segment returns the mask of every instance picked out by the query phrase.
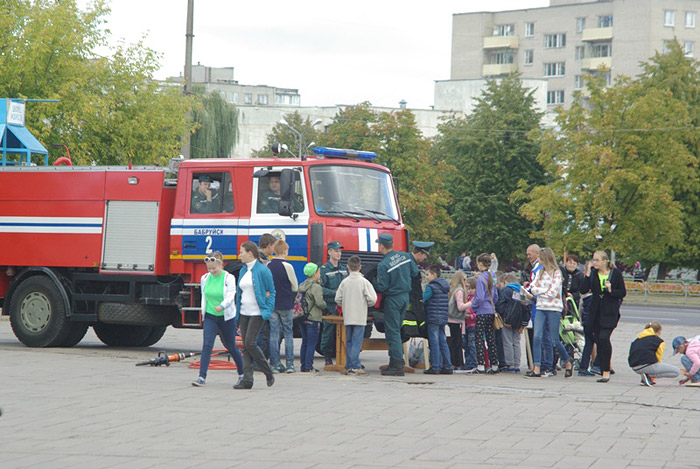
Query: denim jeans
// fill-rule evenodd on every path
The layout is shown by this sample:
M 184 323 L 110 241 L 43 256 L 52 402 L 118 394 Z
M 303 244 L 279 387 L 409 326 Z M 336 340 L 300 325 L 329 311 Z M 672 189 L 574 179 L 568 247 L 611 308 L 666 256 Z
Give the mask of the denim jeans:
M 692 369 L 693 364 L 692 360 L 685 355 L 681 355 L 680 359 L 683 367 L 686 371 L 687 372 L 688 372 Z M 700 371 L 697 372 L 697 373 L 692 376 L 692 382 L 696 382 L 700 381 Z
M 359 356 L 364 338 L 365 326 L 359 325 L 346 325 L 346 352 L 347 362 L 345 368 L 346 370 L 353 369 L 357 370 L 362 368 Z
M 300 326 L 302 337 L 302 343 L 300 352 L 301 366 L 301 371 L 308 371 L 312 369 L 313 365 L 315 350 L 319 339 L 320 327 L 321 323 L 319 322 L 306 320 L 302 322 Z
M 273 368 L 280 366 L 280 327 L 284 335 L 286 367 L 290 368 L 294 366 L 294 353 L 293 330 L 293 310 L 274 310 L 271 315 L 269 322 L 270 322 L 270 363 Z
M 236 366 L 239 375 L 243 375 L 243 359 L 241 353 L 236 345 L 235 339 L 236 335 L 236 322 L 234 318 L 226 321 L 223 316 L 216 316 L 206 312 L 203 323 L 203 343 L 200 364 L 200 369 L 199 376 L 206 379 L 212 351 L 216 336 L 220 333 L 222 342 L 231 355 Z
M 537 310 L 534 324 L 533 357 L 534 366 L 540 367 L 542 362 L 543 337 L 548 335 L 551 341 L 556 347 L 563 361 L 568 361 L 569 357 L 567 353 L 566 349 L 559 339 L 559 327 L 561 316 L 561 312 L 555 311 Z M 546 325 L 548 330 L 544 329 Z
M 429 323 L 427 324 L 428 334 L 430 367 L 435 370 L 448 369 L 452 369 L 452 364 L 450 358 L 450 352 L 447 343 L 444 325 L 438 325 Z
M 551 335 L 543 332 L 540 350 L 541 350 L 541 357 L 540 364 L 543 370 L 555 370 L 556 368 L 554 363 L 553 348 L 554 344 L 552 342 Z M 542 314 L 544 322 L 542 330 L 545 331 L 550 331 L 550 321 L 548 315 Z M 556 322 L 556 327 L 558 332 L 560 317 Z M 543 310 L 536 310 L 535 319 L 538 313 Z M 534 334 L 533 336 L 533 349 L 534 347 Z M 533 353 L 533 360 L 534 358 L 534 351 Z M 556 340 L 558 341 L 558 335 Z
M 476 368 L 477 364 L 476 343 L 476 336 L 475 327 L 466 327 L 463 337 L 464 359 L 466 368 L 471 369 Z

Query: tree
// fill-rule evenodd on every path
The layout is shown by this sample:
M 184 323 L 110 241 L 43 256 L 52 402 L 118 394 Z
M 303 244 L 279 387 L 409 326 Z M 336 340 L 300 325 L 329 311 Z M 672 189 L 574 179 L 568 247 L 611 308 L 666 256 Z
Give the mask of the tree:
M 664 54 L 657 53 L 647 62 L 642 65 L 642 73 L 639 78 L 644 90 L 667 90 L 680 105 L 685 105 L 689 118 L 689 125 L 696 129 L 700 126 L 700 65 L 697 60 L 686 57 L 683 47 L 676 40 L 669 44 L 669 51 Z M 698 275 L 700 275 L 700 188 L 697 183 L 700 182 L 700 178 L 694 177 L 695 184 L 674 187 L 674 198 L 683 205 L 683 225 L 684 241 L 664 262 L 673 265 L 685 265 L 699 270 Z M 695 132 L 683 133 L 683 141 L 696 160 L 700 157 L 700 136 Z M 698 170 L 696 166 L 691 166 L 686 169 L 696 174 Z
M 286 126 L 278 122 L 268 135 L 267 141 L 267 145 L 260 149 L 252 152 L 252 156 L 258 158 L 268 158 L 273 156 L 271 148 L 274 143 L 280 143 L 286 145 L 288 150 L 280 152 L 279 157 L 298 157 L 299 149 L 299 141 L 297 135 Z M 307 146 L 314 142 L 318 141 L 318 132 L 313 126 L 311 120 L 307 117 L 305 120 L 297 110 L 292 113 L 284 116 L 285 121 L 293 128 L 301 134 L 302 138 L 302 153 L 307 155 L 308 151 Z
M 684 145 L 683 140 L 689 120 L 687 107 L 671 97 L 668 91 L 648 88 L 625 77 L 618 77 L 614 86 L 605 87 L 601 80 L 593 80 L 589 78 L 587 85 L 590 95 L 587 104 L 579 93 L 569 110 L 561 110 L 557 118 L 559 129 L 543 132 L 538 136 L 542 148 L 537 160 L 554 179 L 550 184 L 529 188 L 523 186 L 516 196 L 517 200 L 526 201 L 520 210 L 526 217 L 542 227 L 534 235 L 546 239 L 548 245 L 558 250 L 589 252 L 598 249 L 613 249 L 629 260 L 652 264 L 667 258 L 683 241 L 682 203 L 674 199 L 675 187 L 695 184 L 696 175 L 687 169 L 694 167 L 697 161 Z
M 191 158 L 219 157 L 228 158 L 238 136 L 238 111 L 236 107 L 223 99 L 220 92 L 214 91 L 207 93 L 200 91 L 197 97 L 200 105 L 193 110 L 193 118 L 197 128 L 191 138 Z
M 529 187 L 545 184 L 547 176 L 536 159 L 539 145 L 528 137 L 529 132 L 539 128 L 542 113 L 536 110 L 533 92 L 525 89 L 517 75 L 512 75 L 499 81 L 489 81 L 472 114 L 464 118 L 452 117 L 438 127 L 440 132 L 434 146 L 434 152 L 444 158 L 447 163 L 458 169 L 449 176 L 448 190 L 454 200 L 449 212 L 455 226 L 450 232 L 452 238 L 451 253 L 455 255 L 465 250 L 484 252 L 495 252 L 504 261 L 521 257 L 531 240 L 530 235 L 536 226 L 519 214 L 519 204 L 511 200 L 511 194 L 518 188 L 518 184 Z
M 451 168 L 442 161 L 433 158 L 430 152 L 430 142 L 422 136 L 416 125 L 415 116 L 408 110 L 378 113 L 372 110 L 370 103 L 365 102 L 354 106 L 347 107 L 339 111 L 325 133 L 318 136 L 325 146 L 373 151 L 379 154 L 376 162 L 389 168 L 395 178 L 399 181 L 398 188 L 403 219 L 411 234 L 411 238 L 417 240 L 429 240 L 444 244 L 448 241 L 447 232 L 452 223 L 447 213 L 447 207 L 451 201 L 449 195 L 444 189 L 444 181 Z
M 113 50 L 110 57 L 99 56 L 94 51 L 97 46 L 106 46 L 106 34 L 101 27 L 104 17 L 110 13 L 103 0 L 95 0 L 84 12 L 78 9 L 74 0 L 7 0 L 0 8 L 0 86 L 0 97 L 58 99 L 58 103 L 32 103 L 27 107 L 26 126 L 49 149 L 52 160 L 62 155 L 61 150 L 50 147 L 51 143 L 67 144 L 76 164 L 88 164 L 94 161 L 99 164 L 152 163 L 162 164 L 179 153 L 181 136 L 193 127 L 185 118 L 192 101 L 181 96 L 180 87 L 156 82 L 152 74 L 158 67 L 159 55 L 141 44 L 119 46 Z

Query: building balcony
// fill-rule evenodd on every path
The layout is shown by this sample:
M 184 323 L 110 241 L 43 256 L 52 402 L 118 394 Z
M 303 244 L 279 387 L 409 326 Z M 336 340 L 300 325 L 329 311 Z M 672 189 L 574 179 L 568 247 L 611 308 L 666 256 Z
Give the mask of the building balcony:
M 613 27 L 607 27 L 605 28 L 592 28 L 584 29 L 582 33 L 582 41 L 596 41 L 611 40 L 613 37 Z
M 595 57 L 589 58 L 582 59 L 581 64 L 581 68 L 584 70 L 593 70 L 593 71 L 601 69 L 610 70 L 612 65 L 612 57 Z
M 487 64 L 483 65 L 482 72 L 482 76 L 488 76 L 507 75 L 517 70 L 517 64 L 511 63 L 513 64 Z
M 490 37 L 485 37 L 483 47 L 485 49 L 502 49 L 500 48 L 517 49 L 519 46 L 519 40 L 518 36 L 494 36 Z

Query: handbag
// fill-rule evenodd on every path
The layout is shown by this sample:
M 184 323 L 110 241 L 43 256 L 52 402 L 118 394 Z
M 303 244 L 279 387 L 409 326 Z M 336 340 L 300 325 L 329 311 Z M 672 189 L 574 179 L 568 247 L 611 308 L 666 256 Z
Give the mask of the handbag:
M 504 327 L 504 323 L 500 315 L 496 310 L 493 300 L 492 295 L 489 295 L 489 299 L 492 305 L 494 313 L 494 325 L 493 327 L 495 331 L 502 329 Z M 491 280 L 491 275 L 490 271 L 488 275 L 489 279 L 489 283 Z M 488 285 L 487 287 L 487 294 L 488 292 Z

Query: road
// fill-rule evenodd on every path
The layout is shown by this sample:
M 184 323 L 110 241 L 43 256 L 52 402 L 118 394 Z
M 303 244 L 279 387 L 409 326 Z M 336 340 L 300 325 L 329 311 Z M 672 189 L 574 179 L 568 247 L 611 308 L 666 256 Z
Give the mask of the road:
M 686 307 L 674 305 L 642 304 L 623 303 L 621 310 L 621 321 L 632 323 L 648 322 L 656 320 L 663 324 L 679 326 L 686 326 L 700 328 L 700 309 L 696 307 Z

